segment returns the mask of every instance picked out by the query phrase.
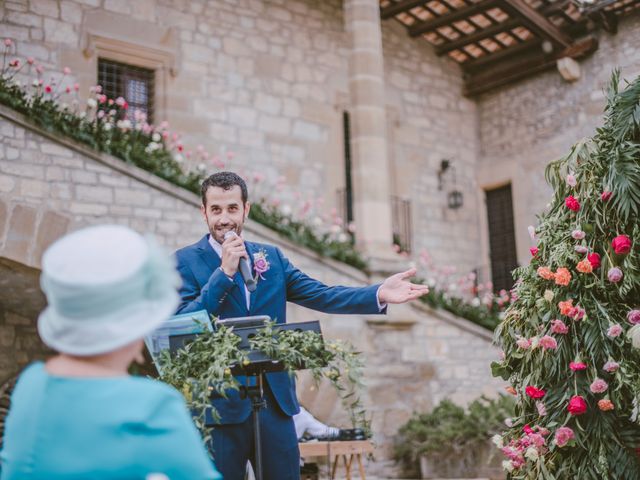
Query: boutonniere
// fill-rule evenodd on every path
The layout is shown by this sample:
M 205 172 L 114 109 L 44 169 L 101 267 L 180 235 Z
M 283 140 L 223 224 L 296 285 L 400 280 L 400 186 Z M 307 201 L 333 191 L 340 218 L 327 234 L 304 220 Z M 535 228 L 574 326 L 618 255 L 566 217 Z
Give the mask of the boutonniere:
M 262 275 L 269 270 L 270 264 L 267 258 L 268 255 L 264 249 L 262 249 L 258 252 L 253 254 L 253 258 L 255 277 L 256 282 L 258 278 L 265 280 Z

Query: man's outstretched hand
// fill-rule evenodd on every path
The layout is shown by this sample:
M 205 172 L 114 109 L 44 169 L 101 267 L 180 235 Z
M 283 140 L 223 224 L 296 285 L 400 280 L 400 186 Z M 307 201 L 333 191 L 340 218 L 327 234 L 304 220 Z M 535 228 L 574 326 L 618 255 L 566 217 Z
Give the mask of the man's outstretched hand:
M 378 298 L 381 303 L 392 304 L 398 304 L 408 302 L 428 293 L 429 289 L 426 285 L 414 284 L 407 280 L 416 275 L 416 268 L 412 268 L 407 271 L 395 274 L 387 278 L 382 284 L 378 292 Z

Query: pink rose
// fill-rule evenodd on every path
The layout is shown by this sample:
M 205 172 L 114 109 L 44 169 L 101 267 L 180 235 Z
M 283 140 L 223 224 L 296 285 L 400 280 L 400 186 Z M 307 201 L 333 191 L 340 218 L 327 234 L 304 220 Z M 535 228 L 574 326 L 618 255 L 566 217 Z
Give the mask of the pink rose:
M 610 268 L 607 274 L 608 280 L 613 283 L 617 283 L 621 281 L 623 277 L 623 273 L 621 269 L 617 267 Z
M 612 324 L 607 331 L 607 335 L 611 338 L 615 338 L 619 336 L 622 332 L 623 330 L 621 326 L 622 325 L 616 324 Z
M 521 337 L 516 340 L 516 343 L 518 347 L 525 350 L 531 347 L 531 343 L 528 339 Z
M 577 185 L 577 180 L 575 174 L 571 173 L 569 173 L 566 177 L 566 182 L 569 186 L 574 187 Z
M 563 447 L 567 445 L 575 436 L 574 432 L 571 428 L 567 427 L 561 427 L 556 430 L 554 439 L 558 447 Z
M 581 371 L 586 369 L 587 367 L 588 366 L 584 363 L 580 362 L 570 362 L 569 367 L 572 371 Z
M 634 309 L 630 311 L 629 311 L 627 315 L 627 318 L 628 322 L 634 325 L 640 324 L 640 310 L 638 309 Z
M 538 254 L 539 250 L 537 247 L 531 247 L 530 250 L 531 255 L 534 257 Z
M 256 260 L 254 265 L 255 269 L 258 273 L 263 273 L 265 272 L 267 268 L 267 264 L 266 260 L 261 258 Z
M 615 237 L 612 242 L 612 246 L 616 254 L 627 254 L 630 252 L 632 244 L 631 239 L 626 235 L 620 235 Z
M 584 246 L 580 245 L 576 245 L 574 248 L 574 249 L 577 253 L 584 254 L 588 252 L 588 248 Z
M 606 191 L 606 190 L 602 192 L 601 196 L 601 200 L 606 202 L 607 201 L 611 198 L 612 194 L 612 192 L 610 191 Z
M 578 200 L 570 194 L 569 196 L 565 198 L 565 204 L 568 209 L 575 212 L 579 210 L 580 208 L 580 204 Z
M 575 229 L 577 230 L 573 230 L 571 234 L 572 238 L 577 240 L 581 240 L 585 238 L 586 234 L 585 232 L 579 229 Z
M 590 385 L 590 389 L 592 393 L 601 393 L 605 392 L 608 388 L 608 384 L 602 379 L 598 378 Z
M 618 370 L 620 364 L 614 361 L 609 361 L 604 364 L 603 369 L 605 371 L 609 373 L 612 373 Z
M 545 350 L 552 349 L 556 349 L 558 345 L 557 346 L 557 341 L 552 337 L 548 335 L 544 335 L 546 336 L 541 337 L 539 341 L 540 346 L 542 346 Z
M 547 414 L 546 408 L 543 402 L 541 401 L 536 401 L 536 406 L 539 416 L 546 416 Z
M 551 331 L 552 333 L 561 334 L 567 334 L 568 332 L 568 328 L 564 323 L 562 320 L 556 319 L 551 322 Z

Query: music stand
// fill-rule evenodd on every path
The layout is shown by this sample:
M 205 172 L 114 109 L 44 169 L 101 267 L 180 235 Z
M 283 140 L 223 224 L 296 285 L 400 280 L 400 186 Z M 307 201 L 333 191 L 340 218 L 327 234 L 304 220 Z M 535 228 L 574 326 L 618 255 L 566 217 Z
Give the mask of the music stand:
M 238 364 L 229 366 L 233 375 L 243 375 L 249 377 L 255 377 L 254 385 L 242 386 L 241 391 L 241 397 L 250 399 L 252 408 L 252 416 L 254 431 L 254 441 L 255 459 L 254 472 L 257 480 L 262 480 L 262 465 L 260 415 L 260 410 L 267 405 L 264 396 L 264 374 L 274 372 L 284 371 L 285 367 L 281 362 L 270 358 L 262 352 L 250 349 L 250 339 L 271 320 L 269 316 L 255 316 L 251 317 L 240 317 L 217 321 L 213 327 L 224 326 L 233 327 L 232 332 L 241 338 L 239 349 L 247 351 L 248 363 Z M 319 321 L 304 322 L 285 324 L 279 324 L 275 327 L 281 331 L 293 330 L 298 331 L 312 331 L 322 335 Z M 197 334 L 189 334 L 185 335 L 175 335 L 169 337 L 170 350 L 172 354 L 190 340 L 194 339 Z M 304 364 L 294 366 L 296 370 L 302 370 L 306 368 Z

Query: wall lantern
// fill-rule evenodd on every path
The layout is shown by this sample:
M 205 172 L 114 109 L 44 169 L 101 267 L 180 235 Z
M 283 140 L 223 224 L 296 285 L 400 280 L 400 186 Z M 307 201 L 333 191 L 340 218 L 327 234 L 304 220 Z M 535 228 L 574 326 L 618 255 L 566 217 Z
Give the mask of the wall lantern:
M 453 167 L 452 162 L 448 159 L 441 159 L 440 168 L 437 173 L 438 177 L 438 190 L 443 190 L 445 182 L 444 176 L 447 172 L 451 172 L 452 180 L 452 188 L 447 195 L 447 204 L 450 209 L 457 209 L 463 207 L 463 195 L 461 191 L 456 188 L 456 182 L 455 167 Z

